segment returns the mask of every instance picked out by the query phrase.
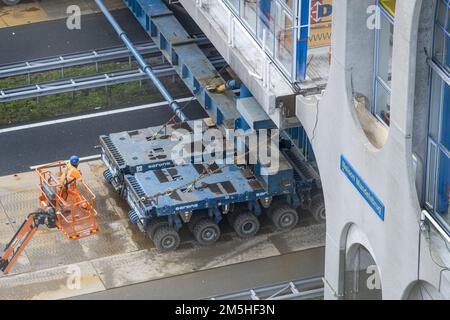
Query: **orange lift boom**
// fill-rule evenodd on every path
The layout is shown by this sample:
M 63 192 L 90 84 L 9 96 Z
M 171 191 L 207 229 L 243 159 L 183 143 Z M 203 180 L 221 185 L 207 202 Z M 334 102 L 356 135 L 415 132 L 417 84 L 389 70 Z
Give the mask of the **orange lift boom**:
M 77 181 L 75 186 L 66 188 L 60 180 L 66 165 L 65 161 L 58 161 L 37 167 L 36 172 L 39 177 L 39 188 L 41 192 L 39 199 L 39 210 L 29 214 L 12 239 L 7 245 L 3 254 L 0 260 L 0 269 L 4 274 L 8 273 L 29 242 L 30 242 L 40 225 L 45 225 L 49 228 L 56 228 L 62 232 L 64 236 L 70 240 L 80 239 L 86 237 L 96 234 L 99 229 L 96 219 L 97 213 L 94 206 L 95 195 L 83 181 Z

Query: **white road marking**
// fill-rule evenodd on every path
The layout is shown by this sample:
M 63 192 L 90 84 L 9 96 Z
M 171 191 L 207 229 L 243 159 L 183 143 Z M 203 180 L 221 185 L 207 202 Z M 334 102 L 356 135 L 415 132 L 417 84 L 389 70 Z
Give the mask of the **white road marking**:
M 72 117 L 54 120 L 47 121 L 31 124 L 0 129 L 0 134 L 10 132 L 24 130 L 39 127 L 52 125 L 86 119 L 99 117 L 128 112 L 168 105 L 166 101 L 137 106 L 119 109 L 101 112 Z M 189 98 L 176 99 L 177 102 L 180 103 L 189 101 L 193 99 L 192 97 L 187 97 Z
M 101 158 L 101 154 L 96 154 L 98 155 L 95 155 L 83 157 L 80 158 L 80 162 L 81 162 L 89 161 L 99 159 Z M 34 170 L 38 167 L 42 165 L 33 165 L 35 166 L 30 166 L 30 170 Z

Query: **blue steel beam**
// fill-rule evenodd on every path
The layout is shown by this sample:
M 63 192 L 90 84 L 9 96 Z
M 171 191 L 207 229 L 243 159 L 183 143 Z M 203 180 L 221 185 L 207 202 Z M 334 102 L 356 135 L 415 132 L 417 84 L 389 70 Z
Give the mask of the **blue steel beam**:
M 145 60 L 140 54 L 135 47 L 121 27 L 118 24 L 105 5 L 104 5 L 102 0 L 95 0 L 97 5 L 115 30 L 130 52 L 135 58 L 139 64 L 143 72 L 147 74 L 147 75 L 157 88 L 181 121 L 187 121 L 188 117 L 183 113 L 180 107 L 157 77 L 152 70 L 152 68 L 147 64 Z
M 236 102 L 234 94 L 230 90 L 220 93 L 215 92 L 210 88 L 216 88 L 226 82 L 210 63 L 204 54 L 197 45 L 164 2 L 160 0 L 124 0 L 142 26 L 148 33 L 154 42 L 160 49 L 182 79 L 186 85 L 204 108 L 210 117 L 219 125 L 223 127 L 232 129 L 239 126 L 239 120 L 240 115 L 236 107 Z

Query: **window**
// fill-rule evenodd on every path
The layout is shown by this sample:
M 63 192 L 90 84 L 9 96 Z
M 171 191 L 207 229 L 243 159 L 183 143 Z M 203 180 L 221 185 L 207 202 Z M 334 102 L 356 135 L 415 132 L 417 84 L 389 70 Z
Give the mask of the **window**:
M 293 39 L 292 18 L 292 14 L 279 4 L 277 4 L 276 7 L 275 34 L 276 34 L 275 45 L 275 57 L 277 61 L 281 63 L 284 69 L 290 74 L 292 74 L 293 52 Z
M 450 234 L 450 209 L 449 205 L 450 193 L 450 106 L 449 55 L 450 49 L 449 45 L 450 37 L 448 30 L 450 22 L 450 1 L 446 0 L 438 0 L 435 23 L 433 57 L 433 61 L 436 65 L 432 71 L 429 123 L 427 170 L 427 179 L 426 204 L 428 208 L 440 223 Z
M 239 15 L 239 10 L 240 2 L 239 0 L 227 0 L 229 4 L 230 4 L 234 11 L 235 10 Z
M 256 31 L 257 11 L 256 0 L 242 0 L 241 3 L 240 15 L 244 20 L 253 32 L 254 34 Z
M 243 23 L 265 51 L 275 62 L 287 77 L 292 79 L 296 76 L 293 75 L 294 65 L 294 40 L 295 34 L 293 26 L 293 11 L 294 1 L 290 0 L 224 0 L 232 10 Z
M 380 28 L 375 30 L 375 62 L 374 83 L 373 108 L 372 112 L 385 124 L 389 126 L 390 122 L 390 111 L 391 89 L 392 67 L 393 33 L 395 8 L 396 0 L 379 0 L 378 4 L 381 12 L 380 19 Z
M 257 36 L 264 49 L 269 55 L 274 56 L 274 52 L 275 36 L 274 38 L 275 30 L 275 21 L 273 13 L 275 12 L 275 2 L 272 1 L 258 0 L 259 15 L 259 19 L 257 19 Z
M 450 9 L 449 1 L 445 0 L 438 0 L 438 4 L 437 8 L 435 28 L 433 57 L 437 63 L 441 65 L 447 72 L 450 72 L 450 23 L 448 18 Z

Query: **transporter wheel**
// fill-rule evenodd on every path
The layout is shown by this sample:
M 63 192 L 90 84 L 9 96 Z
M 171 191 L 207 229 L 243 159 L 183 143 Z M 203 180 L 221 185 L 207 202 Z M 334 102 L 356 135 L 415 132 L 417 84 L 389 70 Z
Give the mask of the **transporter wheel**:
M 187 224 L 187 226 L 190 232 L 193 233 L 194 233 L 194 229 L 197 224 L 200 220 L 209 219 L 208 215 L 203 213 L 198 212 L 194 212 L 190 220 Z
M 216 242 L 220 238 L 221 232 L 219 227 L 213 220 L 209 219 L 200 219 L 193 227 L 193 232 L 192 232 L 198 243 L 202 245 L 210 245 Z
M 243 212 L 238 214 L 234 217 L 232 225 L 234 229 L 238 236 L 244 238 L 253 236 L 259 231 L 260 227 L 260 223 L 257 217 L 253 213 L 249 212 Z
M 13 5 L 17 4 L 22 0 L 3 0 L 3 4 L 4 3 L 7 5 Z
M 320 223 L 324 223 L 326 220 L 326 213 L 324 199 L 322 194 L 316 194 L 316 195 L 312 197 L 311 204 L 309 209 L 315 220 Z
M 297 211 L 285 202 L 278 202 L 271 207 L 269 211 L 269 216 L 271 219 L 274 226 L 279 230 L 287 230 L 291 229 L 297 225 L 299 218 Z
M 152 219 L 147 225 L 146 230 L 148 237 L 153 240 L 155 233 L 157 229 L 163 226 L 169 226 L 166 220 L 161 218 L 154 218 L 156 219 Z
M 180 237 L 177 231 L 173 227 L 165 226 L 160 226 L 154 233 L 153 241 L 158 251 L 163 252 L 174 251 L 179 247 L 180 243 Z

